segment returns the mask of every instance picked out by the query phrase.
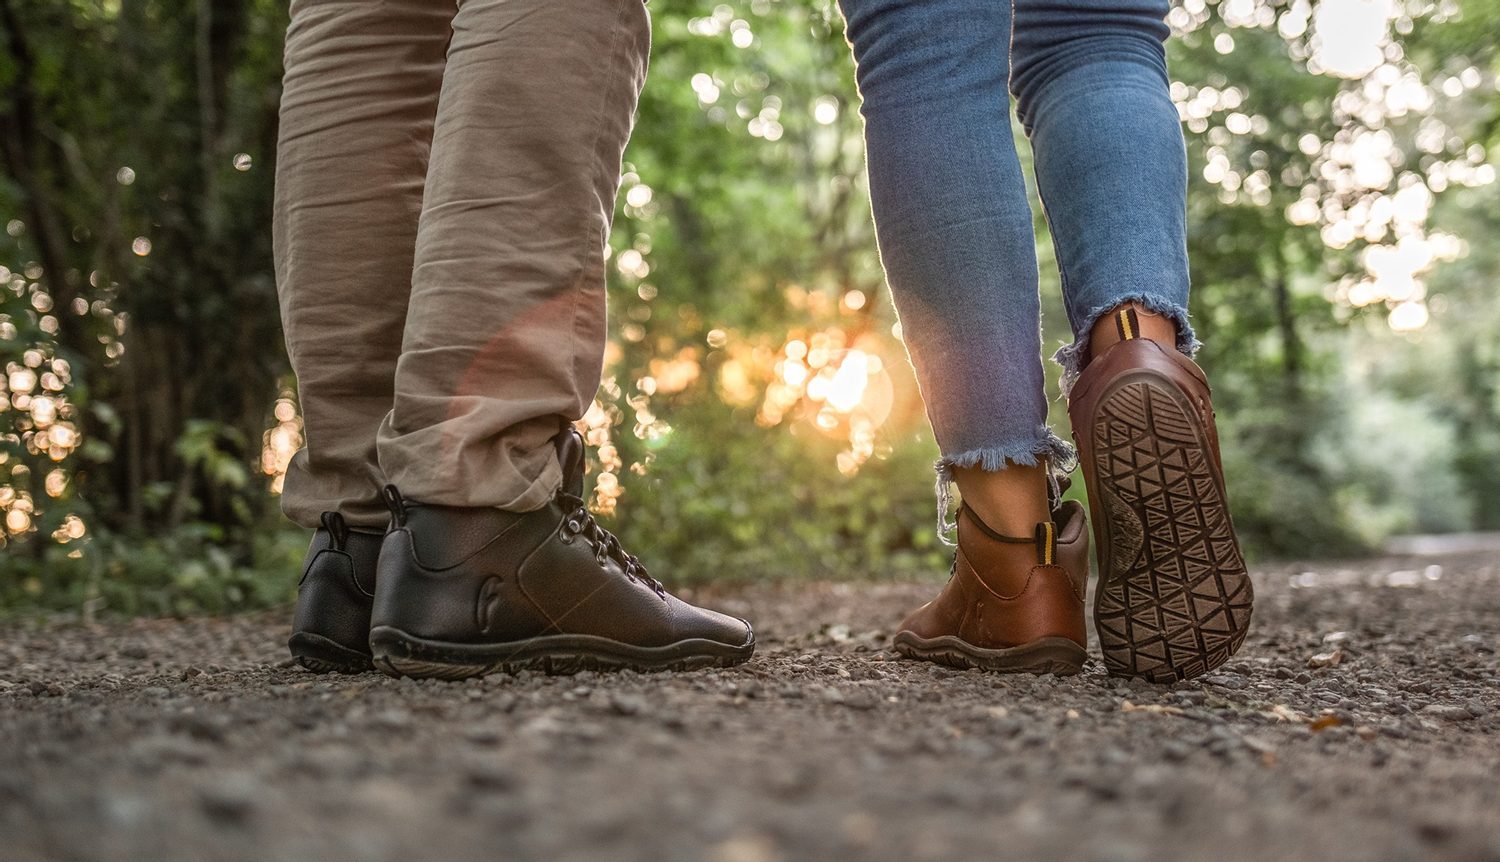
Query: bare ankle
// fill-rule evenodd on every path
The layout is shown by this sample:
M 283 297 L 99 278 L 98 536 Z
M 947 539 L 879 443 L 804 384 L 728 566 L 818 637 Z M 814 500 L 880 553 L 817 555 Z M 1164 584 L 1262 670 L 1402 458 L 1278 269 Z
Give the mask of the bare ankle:
M 1047 467 L 1045 463 L 1032 466 L 1011 465 L 999 471 L 986 471 L 976 468 L 959 468 L 954 471 L 954 477 L 965 505 L 975 511 L 988 527 L 1004 535 L 1023 537 L 1032 535 L 1037 523 L 1050 519 L 1047 502 Z

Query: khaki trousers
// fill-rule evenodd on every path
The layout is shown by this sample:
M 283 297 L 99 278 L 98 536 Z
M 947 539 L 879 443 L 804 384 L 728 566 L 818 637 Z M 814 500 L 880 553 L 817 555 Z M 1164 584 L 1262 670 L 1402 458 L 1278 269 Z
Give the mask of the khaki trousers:
M 307 445 L 293 457 L 285 483 L 282 510 L 298 524 L 315 527 L 322 511 L 340 511 L 353 526 L 382 527 L 388 519 L 378 492 L 387 481 L 418 502 L 527 511 L 545 505 L 561 483 L 561 471 L 550 440 L 566 422 L 581 417 L 598 389 L 605 338 L 604 257 L 623 155 L 647 65 L 651 26 L 640 0 L 374 0 L 293 0 L 286 48 L 274 215 L 276 271 L 287 346 L 299 388 Z

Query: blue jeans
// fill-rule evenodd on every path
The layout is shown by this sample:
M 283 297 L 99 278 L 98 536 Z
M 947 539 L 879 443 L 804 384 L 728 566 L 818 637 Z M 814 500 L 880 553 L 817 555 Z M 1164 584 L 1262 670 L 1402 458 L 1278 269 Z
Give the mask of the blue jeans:
M 955 466 L 995 470 L 1047 460 L 1060 471 L 1072 469 L 1073 449 L 1049 430 L 1042 364 L 1037 262 L 1032 218 L 1010 121 L 1010 94 L 1033 149 L 1036 178 L 1054 242 L 1074 343 L 1058 352 L 1066 389 L 1087 360 L 1087 340 L 1095 319 L 1130 300 L 1166 316 L 1178 326 L 1179 348 L 1190 355 L 1196 346 L 1186 315 L 1189 284 L 1185 232 L 1186 156 L 1179 118 L 1171 99 L 1163 45 L 1168 0 L 1015 0 L 884 0 L 840 0 L 857 66 L 865 128 L 870 190 L 880 250 L 906 343 L 941 451 L 939 486 L 943 504 Z

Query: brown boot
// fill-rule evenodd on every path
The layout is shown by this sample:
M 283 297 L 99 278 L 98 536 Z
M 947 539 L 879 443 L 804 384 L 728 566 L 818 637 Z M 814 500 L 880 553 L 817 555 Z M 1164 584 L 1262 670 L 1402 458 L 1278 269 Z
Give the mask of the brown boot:
M 1173 348 L 1140 337 L 1134 309 L 1116 312 L 1120 341 L 1103 350 L 1083 371 L 1069 396 L 1069 411 L 1090 500 L 1100 572 L 1093 610 L 1105 666 L 1112 675 L 1143 677 L 1158 682 L 1196 677 L 1224 663 L 1244 641 L 1251 614 L 1252 588 L 1230 519 L 1209 388 L 1204 373 L 1196 364 Z
M 958 519 L 958 543 L 952 575 L 938 597 L 908 616 L 893 640 L 896 651 L 909 658 L 927 660 L 958 667 L 1010 672 L 1071 674 L 1080 671 L 1087 654 L 1084 603 L 1087 574 L 1088 540 L 1083 508 L 1071 500 L 1054 512 L 1054 521 L 1039 524 L 1035 538 L 1004 537 L 992 530 L 967 506 L 961 507 Z

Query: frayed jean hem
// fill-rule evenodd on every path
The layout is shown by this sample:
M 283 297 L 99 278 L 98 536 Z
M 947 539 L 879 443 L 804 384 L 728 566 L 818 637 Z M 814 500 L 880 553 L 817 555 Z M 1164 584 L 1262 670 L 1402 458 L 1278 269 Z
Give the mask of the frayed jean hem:
M 1126 295 L 1093 309 L 1085 315 L 1076 333 L 1074 342 L 1059 349 L 1052 358 L 1062 367 L 1061 389 L 1064 397 L 1068 396 L 1088 360 L 1089 340 L 1094 326 L 1100 318 L 1129 303 L 1134 303 L 1153 313 L 1158 314 L 1172 321 L 1177 330 L 1177 349 L 1191 359 L 1202 345 L 1195 337 L 1184 306 L 1159 296 L 1141 293 Z
M 1005 446 L 980 448 L 942 457 L 935 465 L 938 508 L 937 524 L 939 537 L 945 545 L 953 545 L 948 536 L 957 526 L 949 520 L 953 499 L 954 473 L 956 469 L 977 467 L 984 472 L 998 472 L 1009 466 L 1034 466 L 1045 460 L 1049 467 L 1049 479 L 1054 493 L 1058 491 L 1058 477 L 1071 473 L 1076 467 L 1076 452 L 1073 446 L 1060 438 L 1044 425 L 1038 427 L 1033 438 Z

